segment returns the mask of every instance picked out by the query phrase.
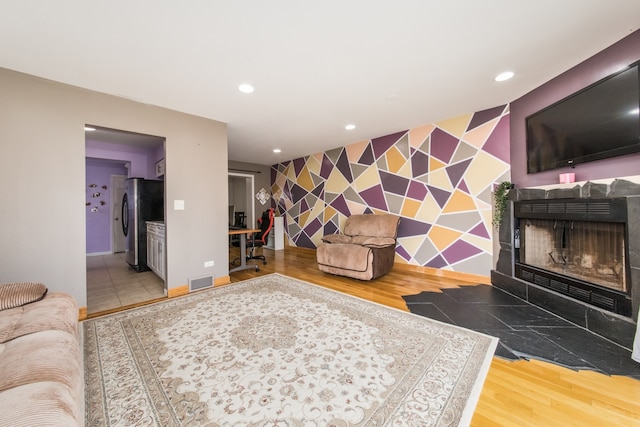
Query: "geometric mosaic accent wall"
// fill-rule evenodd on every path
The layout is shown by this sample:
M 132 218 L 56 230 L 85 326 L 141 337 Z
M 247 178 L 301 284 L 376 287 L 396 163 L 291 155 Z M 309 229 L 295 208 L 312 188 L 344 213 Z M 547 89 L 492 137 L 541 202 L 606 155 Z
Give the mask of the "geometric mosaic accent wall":
M 509 106 L 502 106 L 335 149 L 271 166 L 272 192 L 278 213 L 285 217 L 286 236 L 292 246 L 316 248 L 323 235 L 339 232 L 350 214 L 391 212 L 401 217 L 396 257 L 397 262 L 488 276 L 492 267 L 491 193 L 495 184 L 509 179 Z

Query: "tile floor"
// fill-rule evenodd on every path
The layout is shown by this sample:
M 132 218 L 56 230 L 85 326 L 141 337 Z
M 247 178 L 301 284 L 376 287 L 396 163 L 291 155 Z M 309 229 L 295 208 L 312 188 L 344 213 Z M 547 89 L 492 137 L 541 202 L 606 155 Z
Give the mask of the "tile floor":
M 633 361 L 629 350 L 573 324 L 553 314 L 492 286 L 480 285 L 448 289 L 438 292 L 423 292 L 416 295 L 404 296 L 407 306 L 412 313 L 498 337 L 500 341 L 495 355 L 512 360 L 521 359 L 538 359 L 558 364 L 576 370 L 592 370 L 611 375 L 622 375 L 640 379 L 640 364 Z
M 152 271 L 138 273 L 127 264 L 124 257 L 124 253 L 109 255 L 90 256 L 86 257 L 87 269 L 87 310 L 89 314 L 105 311 L 164 297 L 164 281 Z

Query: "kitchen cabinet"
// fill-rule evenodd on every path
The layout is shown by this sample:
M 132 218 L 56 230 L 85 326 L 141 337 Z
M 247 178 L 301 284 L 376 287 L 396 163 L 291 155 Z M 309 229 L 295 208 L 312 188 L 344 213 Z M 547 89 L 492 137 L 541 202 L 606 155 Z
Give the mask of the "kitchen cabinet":
M 147 221 L 147 266 L 162 279 L 165 280 L 165 226 L 163 222 L 153 221 Z

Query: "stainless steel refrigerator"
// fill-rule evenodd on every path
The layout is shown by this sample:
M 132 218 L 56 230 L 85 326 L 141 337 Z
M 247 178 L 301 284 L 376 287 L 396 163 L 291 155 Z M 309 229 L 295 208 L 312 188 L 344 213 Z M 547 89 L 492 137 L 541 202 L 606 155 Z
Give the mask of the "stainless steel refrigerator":
M 139 272 L 150 270 L 147 265 L 147 234 L 146 221 L 164 221 L 164 181 L 150 180 L 139 178 L 130 178 L 125 181 L 125 191 L 122 204 L 122 228 L 127 241 L 126 260 L 129 265 Z

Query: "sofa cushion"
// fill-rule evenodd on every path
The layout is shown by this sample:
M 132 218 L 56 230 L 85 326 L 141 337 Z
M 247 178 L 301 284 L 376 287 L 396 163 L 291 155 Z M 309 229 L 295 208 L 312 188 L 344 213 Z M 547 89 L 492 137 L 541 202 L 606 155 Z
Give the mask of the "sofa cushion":
M 0 344 L 21 336 L 36 332 L 48 330 L 61 330 L 77 336 L 78 310 L 75 300 L 68 294 L 52 292 L 46 295 L 46 297 L 37 303 L 29 304 L 11 309 L 0 311 Z
M 321 244 L 317 250 L 317 258 L 318 264 L 329 266 L 339 269 L 343 269 L 362 272 L 367 271 L 371 263 L 370 255 L 371 249 L 362 246 L 349 244 Z
M 62 384 L 55 382 L 44 381 L 24 385 L 0 392 L 0 426 L 22 427 L 45 426 L 78 426 L 83 425 L 79 408 L 78 397 L 70 390 Z
M 322 237 L 322 241 L 326 243 L 336 244 L 337 243 L 351 243 L 352 238 L 343 234 L 333 234 L 329 235 L 326 235 Z
M 43 381 L 51 381 L 63 384 L 75 394 L 80 395 L 83 374 L 79 344 L 76 337 L 66 332 L 53 330 L 34 333 L 17 338 L 6 343 L 0 344 L 0 391 L 6 390 L 26 384 Z
M 0 285 L 0 310 L 4 310 L 22 306 L 26 304 L 41 300 L 47 294 L 47 288 L 43 283 L 29 282 L 18 282 Z

